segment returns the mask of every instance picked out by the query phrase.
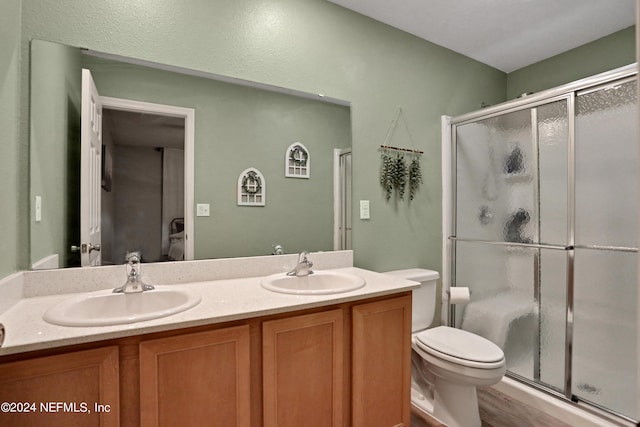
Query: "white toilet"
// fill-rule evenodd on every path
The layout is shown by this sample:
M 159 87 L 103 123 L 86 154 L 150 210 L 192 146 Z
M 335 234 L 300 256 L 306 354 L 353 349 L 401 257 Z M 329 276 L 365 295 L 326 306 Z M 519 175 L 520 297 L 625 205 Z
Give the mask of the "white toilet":
M 439 277 L 438 272 L 422 269 L 395 270 L 385 273 L 404 279 L 420 282 L 421 286 L 413 291 L 412 322 L 412 407 L 416 410 L 429 414 L 450 427 L 481 427 L 476 391 L 476 387 L 492 385 L 500 381 L 506 371 L 504 353 L 500 348 L 489 340 L 466 331 L 445 326 L 440 326 L 428 329 L 434 319 L 436 303 L 436 282 Z

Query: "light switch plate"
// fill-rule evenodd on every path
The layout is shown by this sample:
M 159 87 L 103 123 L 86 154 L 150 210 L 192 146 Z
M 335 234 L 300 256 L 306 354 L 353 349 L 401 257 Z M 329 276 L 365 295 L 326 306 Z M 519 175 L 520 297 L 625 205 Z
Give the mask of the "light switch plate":
M 210 205 L 208 204 L 197 204 L 196 216 L 201 217 L 206 217 L 210 216 Z
M 360 200 L 360 219 L 370 219 L 370 201 L 368 200 Z
M 41 196 L 35 196 L 35 222 L 40 222 L 42 219 L 42 200 Z

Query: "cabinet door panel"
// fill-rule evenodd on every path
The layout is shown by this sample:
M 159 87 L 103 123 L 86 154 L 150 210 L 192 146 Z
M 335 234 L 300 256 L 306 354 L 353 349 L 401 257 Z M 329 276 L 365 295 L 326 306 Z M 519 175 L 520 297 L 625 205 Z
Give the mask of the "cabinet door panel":
M 411 304 L 411 295 L 355 306 L 353 310 L 353 330 L 352 389 L 353 427 L 389 426 L 410 426 L 410 420 Z
M 43 357 L 22 361 L 0 364 L 0 402 L 13 402 L 15 412 L 0 412 L 0 425 L 4 427 L 40 427 L 105 426 L 119 426 L 119 385 L 118 348 L 113 346 L 97 349 Z
M 263 365 L 264 427 L 290 427 L 342 426 L 343 367 L 343 323 L 341 310 L 330 311 L 270 321 L 263 323 Z
M 176 425 L 192 426 L 201 425 L 227 427 L 231 426 L 244 427 L 250 425 L 250 385 L 249 326 L 241 326 L 140 342 L 140 384 L 141 426 Z

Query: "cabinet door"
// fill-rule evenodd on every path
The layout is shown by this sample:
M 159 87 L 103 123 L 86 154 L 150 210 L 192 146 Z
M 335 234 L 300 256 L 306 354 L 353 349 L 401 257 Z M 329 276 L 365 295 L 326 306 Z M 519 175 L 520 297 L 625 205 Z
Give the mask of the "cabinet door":
M 18 427 L 41 426 L 53 427 L 84 426 L 119 426 L 119 388 L 118 347 L 112 346 L 97 349 L 43 357 L 22 361 L 0 364 L 0 402 L 4 403 L 0 416 L 0 425 L 4 427 L 14 426 Z
M 264 403 L 263 410 L 265 427 L 315 427 L 342 426 L 343 370 L 343 323 L 341 310 L 330 311 L 263 322 L 263 387 Z
M 197 426 L 244 427 L 250 425 L 250 381 L 249 372 L 250 358 L 249 351 L 250 334 L 248 325 L 241 326 L 140 342 L 140 384 L 141 426 Z
M 373 427 L 410 426 L 410 420 L 411 304 L 411 294 L 401 297 L 355 306 L 353 311 L 352 403 L 353 427 Z

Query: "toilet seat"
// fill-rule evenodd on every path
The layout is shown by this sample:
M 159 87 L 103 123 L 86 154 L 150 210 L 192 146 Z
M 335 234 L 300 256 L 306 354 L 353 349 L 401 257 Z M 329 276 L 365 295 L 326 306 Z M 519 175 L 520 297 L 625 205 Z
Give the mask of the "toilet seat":
M 484 338 L 469 332 L 459 329 L 443 326 L 433 328 L 423 331 L 414 335 L 414 343 L 422 350 L 434 356 L 455 364 L 472 368 L 487 369 L 493 369 L 503 367 L 505 362 L 503 351 L 494 343 Z

